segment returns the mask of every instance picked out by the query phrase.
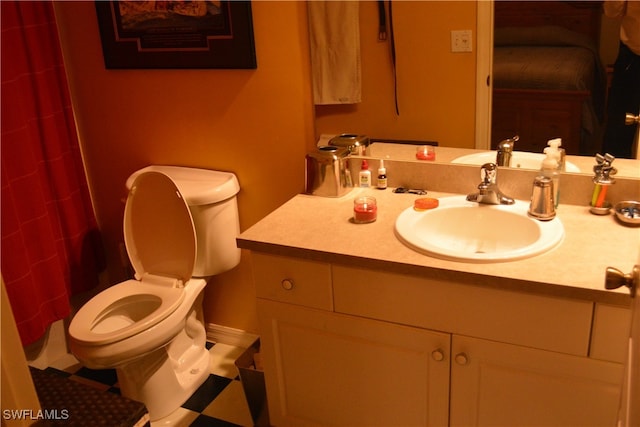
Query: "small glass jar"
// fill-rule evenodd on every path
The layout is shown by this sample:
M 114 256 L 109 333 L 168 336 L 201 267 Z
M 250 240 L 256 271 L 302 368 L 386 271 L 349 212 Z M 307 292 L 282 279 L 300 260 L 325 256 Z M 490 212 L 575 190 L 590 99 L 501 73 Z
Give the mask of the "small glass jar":
M 417 160 L 421 160 L 434 161 L 435 159 L 435 147 L 431 145 L 422 145 L 417 147 L 416 152 L 416 158 Z
M 377 218 L 377 203 L 375 198 L 371 196 L 359 196 L 354 199 L 353 216 L 353 221 L 358 224 L 369 223 L 374 222 Z

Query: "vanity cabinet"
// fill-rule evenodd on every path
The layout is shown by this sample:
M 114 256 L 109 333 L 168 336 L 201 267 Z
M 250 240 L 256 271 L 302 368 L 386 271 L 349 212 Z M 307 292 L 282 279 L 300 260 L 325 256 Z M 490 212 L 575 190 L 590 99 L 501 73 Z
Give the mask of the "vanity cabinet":
M 455 425 L 615 425 L 623 366 L 602 351 L 599 360 L 590 356 L 595 303 L 530 293 L 508 291 L 486 284 L 477 286 L 462 279 L 455 281 L 382 271 L 253 252 L 252 257 L 270 416 L 274 426 L 325 425 Z M 605 310 L 603 331 L 617 319 Z

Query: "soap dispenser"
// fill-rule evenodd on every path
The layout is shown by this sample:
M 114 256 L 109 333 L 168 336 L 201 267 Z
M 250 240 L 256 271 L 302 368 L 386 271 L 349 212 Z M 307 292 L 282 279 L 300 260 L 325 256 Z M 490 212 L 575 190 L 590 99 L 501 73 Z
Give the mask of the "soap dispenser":
M 566 154 L 565 149 L 561 147 L 562 143 L 562 138 L 556 138 L 548 141 L 547 144 L 551 149 L 557 153 L 558 160 L 559 164 L 559 171 L 565 171 L 565 160 Z
M 554 203 L 554 207 L 557 207 L 559 203 L 559 180 L 560 176 L 559 172 L 560 166 L 559 157 L 560 155 L 554 147 L 549 146 L 544 149 L 545 157 L 541 164 L 541 175 L 551 179 L 553 190 L 552 189 Z

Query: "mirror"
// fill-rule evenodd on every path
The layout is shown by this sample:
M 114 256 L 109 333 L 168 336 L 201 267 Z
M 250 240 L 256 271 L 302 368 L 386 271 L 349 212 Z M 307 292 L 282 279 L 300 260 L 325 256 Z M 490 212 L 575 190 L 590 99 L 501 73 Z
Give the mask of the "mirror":
M 442 163 L 465 164 L 479 166 L 488 162 L 496 162 L 496 155 L 494 151 L 437 146 L 435 150 L 435 162 Z M 421 162 L 417 158 L 416 153 L 417 145 L 400 143 L 392 143 L 376 141 L 369 146 L 367 157 L 375 158 Z M 565 159 L 565 173 L 579 174 L 592 176 L 595 163 L 595 156 L 585 156 L 567 155 Z M 540 153 L 522 152 L 516 152 L 511 161 L 511 167 L 523 169 L 538 169 L 544 156 Z M 636 178 L 640 179 L 640 160 L 618 158 L 612 163 L 618 171 L 616 177 Z
M 494 35 L 489 24 L 492 16 L 486 17 L 486 2 L 394 2 L 394 17 L 398 58 L 396 74 L 400 103 L 400 116 L 395 116 L 391 101 L 394 89 L 392 68 L 388 56 L 388 44 L 379 41 L 365 47 L 364 35 L 378 30 L 377 5 L 363 2 L 360 9 L 360 32 L 363 45 L 362 73 L 363 84 L 373 84 L 375 88 L 369 95 L 374 102 L 358 104 L 316 106 L 316 128 L 318 133 L 334 134 L 344 132 L 358 132 L 382 140 L 437 140 L 441 147 L 468 149 L 482 146 L 482 115 L 481 96 L 478 91 L 484 79 L 475 69 L 482 66 L 481 62 L 492 56 L 486 52 L 483 40 L 489 39 L 489 50 Z M 448 35 L 451 29 L 474 28 L 476 54 L 451 54 L 449 45 L 440 46 L 448 41 L 441 33 Z M 627 159 L 629 167 L 619 168 L 621 174 L 640 177 L 639 164 Z M 590 175 L 594 156 L 590 154 L 574 160 L 587 166 L 579 170 Z M 429 21 L 421 26 L 407 20 L 407 15 Z M 491 126 L 487 125 L 486 138 L 494 146 L 500 139 L 490 136 Z M 407 27 L 418 28 L 426 33 L 406 35 Z M 411 95 L 424 90 L 418 103 L 411 104 Z M 426 47 L 418 43 L 417 37 L 431 41 Z M 526 143 L 516 145 L 516 151 L 527 151 Z M 617 28 L 613 22 L 613 41 L 617 44 Z M 537 137 L 544 143 L 556 135 Z M 432 59 L 425 62 L 423 53 L 428 50 Z M 367 55 L 373 55 L 375 63 L 367 62 Z M 505 133 L 510 137 L 516 134 L 510 128 Z M 491 106 L 489 102 L 485 113 L 488 118 Z M 543 147 L 535 147 L 534 152 L 541 153 Z M 436 159 L 440 163 L 447 161 L 443 156 Z M 594 2 L 580 2 L 591 6 Z M 598 20 L 603 15 L 598 9 Z M 380 118 L 385 113 L 390 119 Z M 504 123 L 512 122 L 505 118 Z M 446 132 L 439 131 L 446 127 Z

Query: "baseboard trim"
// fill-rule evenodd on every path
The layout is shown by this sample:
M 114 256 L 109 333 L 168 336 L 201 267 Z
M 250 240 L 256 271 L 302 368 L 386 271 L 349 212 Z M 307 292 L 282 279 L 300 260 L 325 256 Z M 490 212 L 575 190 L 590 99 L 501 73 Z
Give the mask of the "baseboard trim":
M 236 346 L 245 348 L 249 348 L 260 336 L 243 330 L 242 330 L 221 325 L 210 323 L 206 327 L 207 340 L 213 342 Z

